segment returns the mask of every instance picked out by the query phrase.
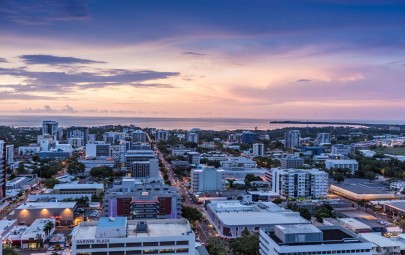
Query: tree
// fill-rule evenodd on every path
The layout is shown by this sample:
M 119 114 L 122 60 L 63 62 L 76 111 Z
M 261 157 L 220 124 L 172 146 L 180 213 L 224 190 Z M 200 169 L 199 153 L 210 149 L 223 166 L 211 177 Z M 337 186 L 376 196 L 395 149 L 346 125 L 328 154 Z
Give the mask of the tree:
M 14 249 L 15 248 L 9 247 L 3 247 L 2 249 L 2 253 L 5 255 L 22 255 L 22 254 Z
M 49 179 L 46 179 L 44 182 L 44 186 L 49 189 L 53 189 L 55 185 L 60 183 L 61 182 L 57 179 L 53 178 Z
M 208 240 L 208 244 L 206 247 L 207 250 L 210 255 L 227 255 L 226 243 L 221 239 L 217 237 L 210 237 Z
M 322 222 L 323 220 L 323 218 L 328 218 L 333 217 L 333 208 L 326 204 L 323 205 L 318 207 L 317 207 L 314 214 L 318 222 Z
M 202 220 L 203 216 L 199 210 L 195 208 L 187 206 L 183 206 L 181 212 L 182 210 L 182 217 L 185 218 L 190 221 L 191 224 L 193 225 L 198 221 Z
M 342 182 L 344 182 L 345 178 L 344 179 L 344 174 L 339 172 L 337 172 L 333 174 L 333 179 L 339 183 Z
M 298 208 L 298 210 L 297 210 L 300 214 L 300 216 L 308 220 L 311 220 L 312 215 L 311 215 L 310 211 L 306 208 Z
M 84 164 L 79 162 L 76 160 L 74 160 L 74 161 L 68 164 L 67 168 L 67 172 L 72 175 L 77 175 L 79 173 L 83 173 L 85 170 L 85 166 Z
M 55 226 L 55 224 L 51 221 L 49 221 L 44 225 L 43 230 L 46 234 L 47 238 L 48 238 L 50 233 Z
M 280 198 L 277 198 L 272 201 L 272 202 L 276 204 L 279 204 L 283 202 L 284 200 Z
M 233 254 L 254 255 L 258 255 L 259 253 L 259 239 L 258 235 L 254 234 L 250 234 L 250 232 L 246 229 L 244 229 L 241 237 L 231 240 L 230 245 L 231 248 L 233 252 Z
M 365 177 L 370 180 L 368 181 L 370 182 L 375 179 L 377 175 L 376 174 L 376 173 L 369 171 L 370 172 L 366 172 Z
M 246 174 L 245 179 L 244 178 L 245 184 L 246 186 L 250 186 L 250 182 L 255 181 L 260 181 L 262 180 L 261 177 L 253 175 L 255 174 L 248 173 L 250 174 Z
M 95 178 L 97 179 L 101 179 L 108 178 L 113 174 L 112 168 L 107 166 L 99 166 L 97 167 L 93 167 L 90 171 L 90 175 Z

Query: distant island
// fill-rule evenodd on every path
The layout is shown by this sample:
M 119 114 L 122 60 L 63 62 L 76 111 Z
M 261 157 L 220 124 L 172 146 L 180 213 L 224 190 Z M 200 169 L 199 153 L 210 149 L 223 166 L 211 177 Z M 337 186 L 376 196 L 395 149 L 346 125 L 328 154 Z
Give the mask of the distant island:
M 268 123 L 273 124 L 297 124 L 304 125 L 308 124 L 319 125 L 335 125 L 354 126 L 374 127 L 377 128 L 386 128 L 391 126 L 398 127 L 405 127 L 405 125 L 391 124 L 383 124 L 369 123 L 349 122 L 336 122 L 330 121 L 332 122 L 326 121 L 271 121 Z

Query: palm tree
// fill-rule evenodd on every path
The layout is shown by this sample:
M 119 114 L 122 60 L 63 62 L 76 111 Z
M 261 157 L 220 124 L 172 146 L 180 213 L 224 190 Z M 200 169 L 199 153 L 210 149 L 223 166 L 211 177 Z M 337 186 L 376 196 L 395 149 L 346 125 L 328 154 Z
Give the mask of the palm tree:
M 47 238 L 48 238 L 50 233 L 55 226 L 55 225 L 52 221 L 48 221 L 44 226 L 43 230 L 46 234 Z

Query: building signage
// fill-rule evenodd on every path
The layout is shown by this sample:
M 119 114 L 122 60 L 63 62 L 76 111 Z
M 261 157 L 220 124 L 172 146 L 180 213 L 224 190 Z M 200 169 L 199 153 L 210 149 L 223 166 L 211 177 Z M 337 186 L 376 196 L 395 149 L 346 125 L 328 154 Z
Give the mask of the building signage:
M 77 244 L 103 244 L 110 243 L 110 239 L 80 239 L 82 240 L 77 240 Z

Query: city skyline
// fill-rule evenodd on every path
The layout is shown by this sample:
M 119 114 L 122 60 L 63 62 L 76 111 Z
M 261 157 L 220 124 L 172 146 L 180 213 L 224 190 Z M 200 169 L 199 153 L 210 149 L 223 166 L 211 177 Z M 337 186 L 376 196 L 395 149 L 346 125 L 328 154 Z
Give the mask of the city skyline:
M 285 119 L 366 119 L 398 120 L 405 106 L 405 55 L 405 4 L 400 1 L 270 1 L 241 1 L 1 1 L 0 6 L 0 115 L 77 115 L 155 117 L 223 117 Z

